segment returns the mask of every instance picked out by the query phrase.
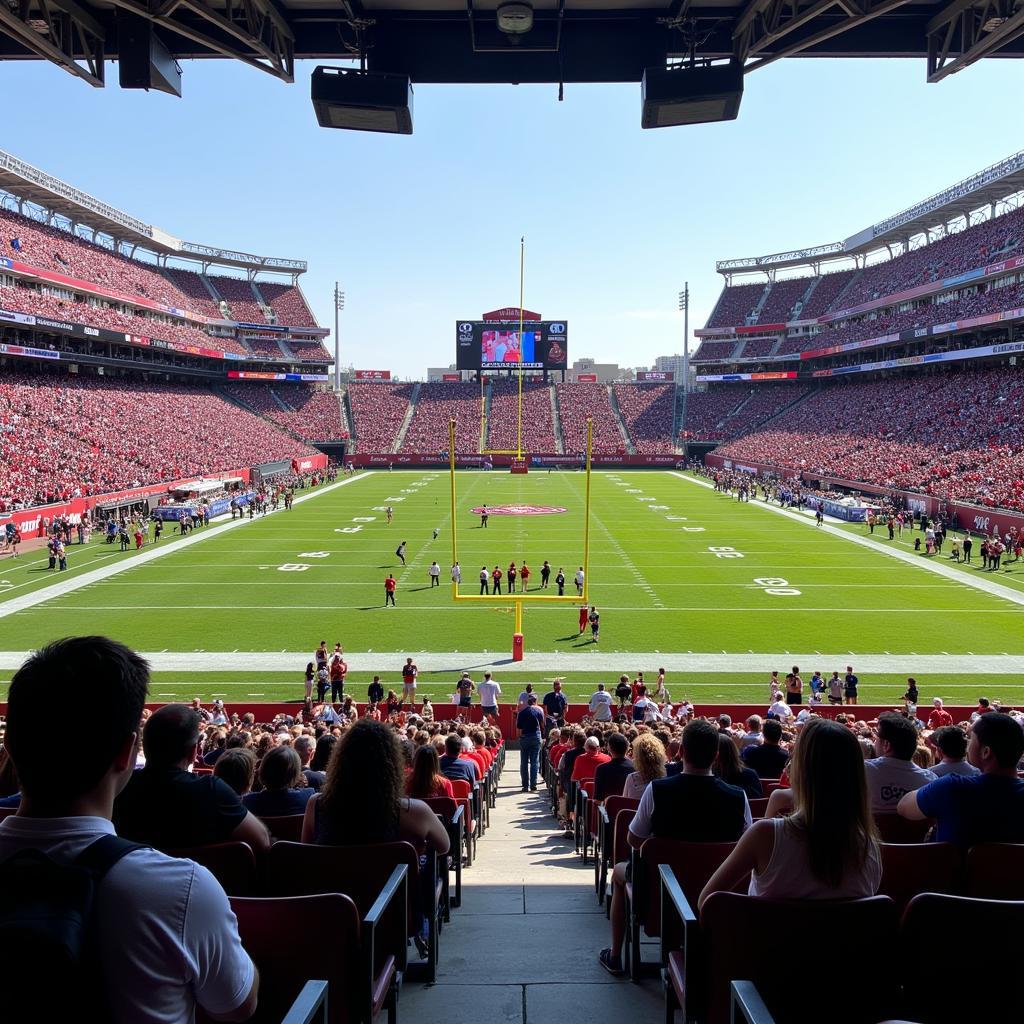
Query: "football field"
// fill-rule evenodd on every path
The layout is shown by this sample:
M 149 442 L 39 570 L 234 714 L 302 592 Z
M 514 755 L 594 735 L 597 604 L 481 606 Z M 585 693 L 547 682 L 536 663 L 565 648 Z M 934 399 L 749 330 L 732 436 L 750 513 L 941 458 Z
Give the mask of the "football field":
M 395 687 L 407 653 L 421 666 L 421 690 L 444 702 L 463 668 L 478 676 L 490 665 L 512 699 L 527 680 L 542 688 L 559 675 L 573 700 L 589 696 L 597 682 L 665 667 L 673 699 L 766 702 L 768 670 L 800 666 L 802 676 L 855 666 L 864 703 L 898 701 L 908 675 L 917 676 L 923 699 L 937 694 L 955 703 L 974 703 L 979 693 L 1013 704 L 1024 704 L 1024 565 L 991 574 L 914 554 L 909 534 L 890 543 L 881 531 L 868 538 L 866 528 L 832 524 L 818 530 L 810 517 L 716 495 L 703 481 L 674 472 L 593 473 L 588 597 L 601 613 L 600 644 L 579 633 L 577 604 L 527 604 L 524 611 L 525 661 L 510 662 L 514 615 L 507 596 L 485 603 L 454 603 L 451 592 L 452 530 L 449 475 L 443 471 L 368 472 L 301 495 L 295 506 L 252 521 L 226 522 L 123 554 L 100 539 L 69 550 L 69 572 L 47 573 L 44 552 L 0 562 L 0 686 L 30 649 L 66 634 L 103 633 L 124 641 L 150 656 L 154 670 L 153 698 L 295 699 L 302 694 L 302 672 L 319 640 L 342 641 L 350 671 L 347 688 L 362 698 L 372 673 Z M 563 567 L 571 595 L 573 575 L 584 559 L 585 474 L 538 471 L 522 477 L 496 471 L 458 474 L 458 551 L 465 594 L 478 594 L 480 566 L 530 563 L 530 593 L 554 594 L 554 574 Z M 384 578 L 397 577 L 397 608 L 384 607 Z M 493 512 L 485 529 L 473 510 L 486 503 L 512 513 Z M 553 568 L 551 587 L 540 592 L 540 567 L 546 558 Z M 428 568 L 435 559 L 441 568 L 441 587 L 430 587 Z M 405 566 L 394 552 L 407 542 Z

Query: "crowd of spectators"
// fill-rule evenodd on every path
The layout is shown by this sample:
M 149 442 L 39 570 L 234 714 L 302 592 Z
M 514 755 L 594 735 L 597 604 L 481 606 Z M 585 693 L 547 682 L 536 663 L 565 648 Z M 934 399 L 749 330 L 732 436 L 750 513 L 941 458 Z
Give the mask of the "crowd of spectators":
M 725 341 L 704 339 L 697 350 L 691 358 L 691 362 L 728 361 L 733 356 L 738 344 L 736 338 Z
M 289 326 L 318 326 L 299 288 L 290 284 L 286 284 L 258 281 L 257 287 L 262 297 L 274 312 L 278 324 Z
M 674 449 L 673 432 L 675 408 L 675 384 L 615 384 L 613 388 L 617 403 L 630 438 L 638 454 L 656 454 L 671 453 Z
M 599 454 L 625 453 L 625 443 L 619 428 L 619 422 L 611 405 L 607 385 L 596 383 L 561 383 L 556 385 L 559 416 L 565 452 L 569 454 L 583 453 L 586 449 L 587 419 L 593 418 L 592 451 Z
M 856 268 L 845 270 L 828 272 L 821 275 L 817 283 L 800 312 L 799 319 L 804 320 L 812 319 L 825 314 L 858 272 Z M 845 296 L 842 301 L 845 306 Z
M 481 395 L 479 384 L 458 382 L 430 382 L 421 385 L 414 413 L 401 447 L 403 453 L 435 454 L 449 450 L 449 420 L 456 420 L 456 451 L 460 453 L 474 453 L 479 451 L 481 436 Z M 360 436 L 360 449 L 366 451 L 371 450 L 364 446 Z
M 712 316 L 707 323 L 707 327 L 738 326 L 745 324 L 764 293 L 766 282 L 761 282 L 728 286 L 724 289 Z
M 207 280 L 211 282 L 219 295 L 227 302 L 230 318 L 235 321 L 260 324 L 268 321 L 262 306 L 249 280 L 225 275 L 207 275 Z
M 310 383 L 276 384 L 272 387 L 266 384 L 236 382 L 228 385 L 222 390 L 231 398 L 245 405 L 260 415 L 271 420 L 300 437 L 311 442 L 335 441 L 347 437 L 347 432 L 342 417 L 338 397 L 331 391 Z
M 524 380 L 522 391 L 522 451 L 529 453 L 551 453 L 556 451 L 550 387 L 540 381 Z M 491 391 L 488 412 L 488 448 L 496 450 L 516 450 L 517 436 L 519 386 L 516 378 L 491 377 Z
M 329 363 L 333 361 L 333 357 L 328 351 L 321 341 L 290 338 L 282 343 L 286 350 L 292 353 L 293 358 L 300 362 L 306 362 Z
M 408 412 L 409 405 L 415 385 L 388 381 L 356 382 L 348 384 L 347 394 L 357 442 L 360 454 L 385 453 L 392 452 L 400 430 Z
M 787 323 L 794 318 L 793 313 L 794 307 L 808 289 L 812 279 L 805 277 L 775 281 L 758 315 L 758 324 Z
M 254 356 L 269 360 L 283 360 L 287 358 L 286 354 L 282 351 L 277 338 L 269 337 L 246 336 L 241 344 L 248 348 Z
M 204 387 L 68 375 L 61 372 L 20 372 L 0 371 L 0 429 L 3 457 L 0 461 L 0 511 L 19 503 L 28 506 L 223 470 L 232 470 L 274 460 L 309 455 L 312 451 L 263 419 L 241 409 Z
M 0 286 L 0 306 L 13 311 L 84 324 L 146 337 L 153 337 L 167 341 L 178 347 L 191 346 L 242 354 L 246 351 L 236 339 L 224 337 L 213 338 L 187 322 L 174 320 L 161 314 L 150 314 L 140 310 L 138 314 L 122 313 L 101 300 L 86 301 L 60 298 L 29 287 L 17 286 L 12 288 Z
M 218 320 L 224 318 L 220 305 L 213 297 L 209 289 L 204 282 L 203 276 L 197 272 L 181 268 L 163 267 L 163 273 L 182 293 L 186 298 L 190 310 Z
M 756 338 L 745 341 L 739 352 L 735 357 L 737 359 L 744 359 L 763 358 L 771 354 L 773 349 L 778 341 L 778 337 L 769 337 L 765 338 Z
M 724 384 L 704 391 L 696 391 L 686 395 L 684 421 L 681 435 L 684 439 L 696 441 L 714 441 L 723 440 L 728 436 L 723 422 L 750 393 L 749 387 L 738 384 Z
M 1015 510 L 1024 510 L 1024 375 L 1017 366 L 945 371 L 866 381 L 843 381 L 824 388 L 785 414 L 781 422 L 736 438 L 718 450 L 722 456 L 896 489 L 919 491 L 949 500 L 963 500 Z

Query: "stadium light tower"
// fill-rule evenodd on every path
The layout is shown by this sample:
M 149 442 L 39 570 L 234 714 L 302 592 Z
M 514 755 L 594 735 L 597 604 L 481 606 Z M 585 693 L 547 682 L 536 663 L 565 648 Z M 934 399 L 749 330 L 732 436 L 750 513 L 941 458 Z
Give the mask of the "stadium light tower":
M 339 317 L 340 312 L 344 309 L 345 293 L 341 290 L 338 282 L 336 282 L 334 293 L 335 322 L 334 329 L 335 348 L 334 357 L 334 392 L 340 392 L 340 350 Z
M 683 357 L 684 394 L 689 392 L 689 328 L 688 323 L 689 301 L 689 295 L 688 282 L 684 282 L 684 289 L 679 294 L 679 310 L 684 313 L 684 334 Z

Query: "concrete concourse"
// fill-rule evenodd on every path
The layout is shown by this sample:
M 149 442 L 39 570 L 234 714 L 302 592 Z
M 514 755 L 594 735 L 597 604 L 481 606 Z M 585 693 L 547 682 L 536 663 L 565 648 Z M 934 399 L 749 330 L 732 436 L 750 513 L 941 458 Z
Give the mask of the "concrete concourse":
M 664 1018 L 660 982 L 652 976 L 639 985 L 611 976 L 598 964 L 597 953 L 610 942 L 610 928 L 594 891 L 592 862 L 585 866 L 551 815 L 546 791 L 520 792 L 518 751 L 509 751 L 489 830 L 479 844 L 473 867 L 463 873 L 463 905 L 442 932 L 436 985 L 404 984 L 399 1001 L 399 1020 L 475 1024 L 550 1024 L 601 1019 L 657 1022 Z

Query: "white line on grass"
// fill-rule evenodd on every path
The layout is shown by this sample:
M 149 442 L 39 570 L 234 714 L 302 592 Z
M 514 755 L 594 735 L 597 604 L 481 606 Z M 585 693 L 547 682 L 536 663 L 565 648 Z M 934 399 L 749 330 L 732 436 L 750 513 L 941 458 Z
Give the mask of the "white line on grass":
M 857 536 L 845 530 L 830 526 L 815 529 L 884 554 L 892 558 L 936 574 L 955 583 L 968 586 L 992 596 L 999 597 L 1018 605 L 1024 605 L 1024 594 L 989 580 L 966 577 L 958 571 L 911 554 L 891 548 L 868 537 Z M 800 513 L 776 507 L 766 503 L 756 502 L 750 504 L 812 527 L 814 522 Z M 692 484 L 713 490 L 713 485 L 675 471 L 669 471 L 671 475 Z
M 154 560 L 202 542 L 208 538 L 222 536 L 225 531 L 264 521 L 264 517 L 241 519 L 224 523 L 218 530 L 191 535 L 169 546 L 144 549 L 132 558 L 92 570 L 81 575 L 0 604 L 0 619 L 20 611 L 40 605 Z M 338 481 L 296 498 L 294 504 L 299 504 L 359 480 L 371 478 L 367 474 Z M 269 515 L 287 515 L 286 510 L 281 509 Z
M 423 653 L 416 658 L 420 672 L 458 673 L 464 670 L 511 674 L 547 672 L 569 675 L 574 671 L 603 671 L 610 676 L 635 671 L 638 666 L 656 665 L 672 672 L 737 673 L 761 673 L 777 666 L 808 663 L 844 666 L 852 662 L 849 653 L 810 654 L 806 653 L 703 653 L 611 652 L 591 646 L 594 657 L 578 652 L 528 652 L 522 662 L 515 662 L 500 652 Z M 1006 675 L 1024 673 L 1024 656 L 989 655 L 973 656 L 857 654 L 853 663 L 860 676 L 884 674 L 925 674 L 938 676 L 991 674 Z M 309 660 L 307 652 L 164 652 L 143 654 L 154 672 L 291 672 Z M 408 652 L 345 652 L 351 672 L 393 672 Z M 20 668 L 30 652 L 0 652 L 0 671 Z M 219 682 L 221 686 L 248 685 Z

